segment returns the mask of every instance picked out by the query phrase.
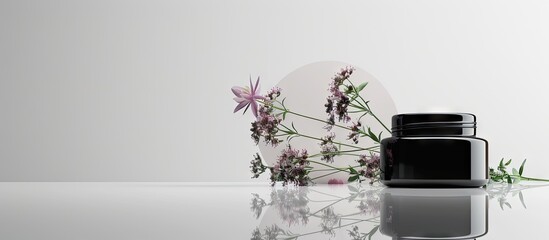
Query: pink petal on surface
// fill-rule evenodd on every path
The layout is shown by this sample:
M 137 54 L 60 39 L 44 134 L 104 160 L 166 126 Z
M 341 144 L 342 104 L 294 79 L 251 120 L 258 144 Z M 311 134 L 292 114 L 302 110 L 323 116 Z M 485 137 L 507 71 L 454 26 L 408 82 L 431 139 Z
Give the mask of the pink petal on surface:
M 330 179 L 328 182 L 328 184 L 344 184 L 343 180 L 339 179 Z
M 247 105 L 248 105 L 248 102 L 241 102 L 235 107 L 237 108 L 235 108 L 233 113 L 235 113 L 243 108 Z

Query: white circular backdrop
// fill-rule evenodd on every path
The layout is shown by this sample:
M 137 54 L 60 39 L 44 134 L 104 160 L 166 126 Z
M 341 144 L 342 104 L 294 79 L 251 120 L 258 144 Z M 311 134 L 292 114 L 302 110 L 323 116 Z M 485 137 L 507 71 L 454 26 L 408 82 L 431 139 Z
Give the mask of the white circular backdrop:
M 295 112 L 325 120 L 327 116 L 324 105 L 329 94 L 328 88 L 333 76 L 342 68 L 346 66 L 352 66 L 356 69 L 350 79 L 355 85 L 365 82 L 369 83 L 360 95 L 369 102 L 372 111 L 390 128 L 390 117 L 397 113 L 395 105 L 390 95 L 379 81 L 366 71 L 351 64 L 333 61 L 325 61 L 305 65 L 290 73 L 276 85 L 283 90 L 279 99 L 285 99 L 285 104 L 288 109 Z M 324 128 L 326 124 L 290 114 L 288 114 L 283 122 L 287 127 L 293 124 L 300 133 L 321 138 L 330 133 Z M 261 154 L 269 166 L 273 166 L 282 150 L 287 146 L 288 142 L 284 140 L 277 148 L 260 142 L 259 147 Z M 319 141 L 306 138 L 296 137 L 289 142 L 293 149 L 307 149 L 309 156 L 320 152 Z M 382 138 L 390 135 L 372 116 L 366 116 L 361 119 L 362 126 L 370 126 L 375 134 L 383 131 Z M 354 144 L 351 140 L 346 140 L 350 131 L 333 126 L 332 132 L 336 135 L 335 141 Z M 355 165 L 356 156 L 336 156 L 333 166 L 344 166 Z M 349 175 L 342 172 L 315 180 L 314 183 L 327 183 L 331 178 L 342 179 L 345 183 Z M 357 145 L 363 147 L 373 146 L 373 141 L 362 137 Z M 314 172 L 309 175 L 313 178 L 326 173 L 325 172 Z M 353 121 L 357 120 L 360 114 L 351 114 Z M 316 169 L 324 169 L 325 167 L 313 165 Z M 344 123 L 339 125 L 350 126 L 352 122 Z M 349 149 L 343 146 L 343 150 Z

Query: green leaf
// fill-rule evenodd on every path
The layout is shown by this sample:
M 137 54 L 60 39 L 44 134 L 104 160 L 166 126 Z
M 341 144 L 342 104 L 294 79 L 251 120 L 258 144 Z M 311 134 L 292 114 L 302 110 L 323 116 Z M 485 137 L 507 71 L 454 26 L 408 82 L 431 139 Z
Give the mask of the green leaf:
M 368 128 L 368 134 L 371 139 L 375 142 L 379 143 L 379 138 L 373 133 L 369 127 Z
M 507 182 L 508 184 L 512 184 L 512 179 L 510 175 L 505 176 L 507 177 Z
M 299 133 L 298 132 L 295 127 L 293 121 L 291 124 L 292 128 L 295 132 L 295 133 Z
M 503 162 L 504 159 L 502 158 L 499 163 L 498 168 L 503 168 L 504 167 Z
M 525 159 L 520 166 L 520 167 L 518 172 L 521 177 L 524 169 L 524 167 L 526 160 L 526 159 Z
M 509 159 L 505 164 L 505 166 L 511 165 L 510 164 L 512 160 L 513 159 Z
M 356 181 L 359 177 L 359 175 L 352 175 L 354 176 L 350 176 L 348 179 L 348 182 L 352 182 Z
M 381 140 L 382 139 L 381 136 L 383 132 L 380 132 L 378 136 L 378 140 Z
M 512 174 L 515 175 L 519 175 L 519 173 L 516 168 L 513 168 L 512 170 Z
M 351 174 L 358 174 L 358 173 L 354 168 L 350 167 L 349 169 Z
M 360 92 L 361 91 L 367 86 L 368 82 L 365 82 L 356 87 L 356 92 Z
M 284 128 L 285 129 L 287 129 L 283 132 L 287 133 L 287 131 L 292 131 L 290 129 L 283 124 L 280 124 L 280 126 Z

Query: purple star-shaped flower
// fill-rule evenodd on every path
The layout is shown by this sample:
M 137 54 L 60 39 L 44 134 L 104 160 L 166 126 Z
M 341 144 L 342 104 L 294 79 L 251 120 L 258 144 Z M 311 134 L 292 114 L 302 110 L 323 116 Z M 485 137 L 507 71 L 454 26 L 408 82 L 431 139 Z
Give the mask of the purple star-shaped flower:
M 238 104 L 234 110 L 234 114 L 235 113 L 245 107 L 244 114 L 250 106 L 253 114 L 256 118 L 258 115 L 258 105 L 257 101 L 260 99 L 265 99 L 265 97 L 259 94 L 260 90 L 259 85 L 259 77 L 258 77 L 254 86 L 250 76 L 250 84 L 249 88 L 247 87 L 242 87 L 236 86 L 231 88 L 232 92 L 237 96 L 233 98 Z

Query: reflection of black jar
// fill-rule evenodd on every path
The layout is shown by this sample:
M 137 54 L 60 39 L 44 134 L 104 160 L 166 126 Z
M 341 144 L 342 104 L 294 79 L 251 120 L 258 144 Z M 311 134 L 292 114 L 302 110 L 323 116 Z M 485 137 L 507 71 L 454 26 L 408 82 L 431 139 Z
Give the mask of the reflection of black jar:
M 383 139 L 381 143 L 380 155 L 381 159 L 381 180 L 386 186 L 397 187 L 477 187 L 485 185 L 488 180 L 488 141 L 476 137 L 476 118 L 473 114 L 459 113 L 437 113 L 435 114 L 400 114 L 392 117 L 392 137 Z
M 472 239 L 485 235 L 488 230 L 488 196 L 484 190 L 480 188 L 456 189 L 417 189 L 387 188 L 382 191 L 381 196 L 382 203 L 380 219 L 380 232 L 395 239 Z

